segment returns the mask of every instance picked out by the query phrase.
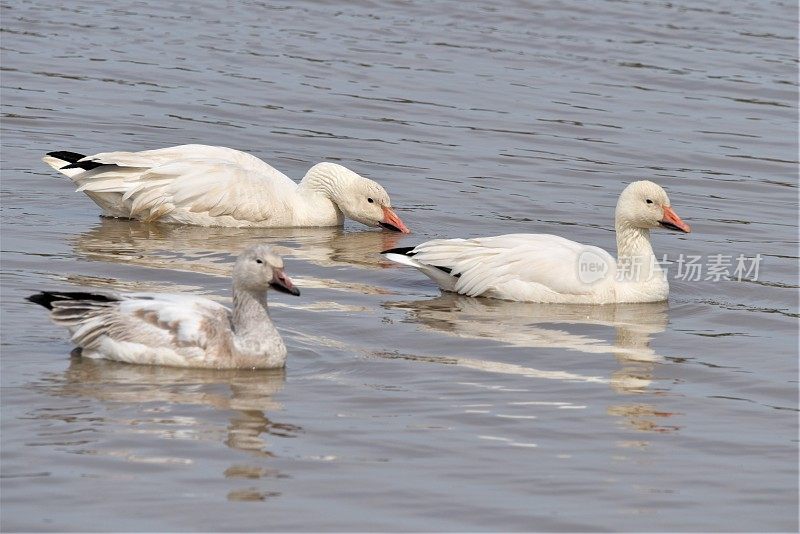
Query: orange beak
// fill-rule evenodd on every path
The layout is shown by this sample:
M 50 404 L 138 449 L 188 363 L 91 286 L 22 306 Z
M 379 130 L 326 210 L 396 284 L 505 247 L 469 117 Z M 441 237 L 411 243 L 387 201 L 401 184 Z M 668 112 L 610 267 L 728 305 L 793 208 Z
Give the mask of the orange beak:
M 384 216 L 383 220 L 379 222 L 380 226 L 390 230 L 408 234 L 410 231 L 391 208 L 384 206 L 382 208 Z
M 661 221 L 659 221 L 662 227 L 686 233 L 691 233 L 691 227 L 682 221 L 680 217 L 668 206 L 664 206 L 663 209 L 663 217 Z

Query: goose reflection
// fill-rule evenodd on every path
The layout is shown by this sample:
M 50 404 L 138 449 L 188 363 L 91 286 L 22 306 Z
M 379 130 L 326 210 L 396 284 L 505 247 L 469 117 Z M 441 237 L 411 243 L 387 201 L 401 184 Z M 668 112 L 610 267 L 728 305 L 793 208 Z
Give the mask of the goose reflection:
M 243 452 L 254 458 L 269 458 L 275 456 L 269 449 L 269 437 L 296 437 L 301 427 L 275 421 L 266 414 L 281 410 L 281 405 L 274 398 L 284 385 L 284 370 L 217 370 L 172 368 L 153 366 L 140 366 L 110 361 L 81 358 L 73 354 L 69 367 L 64 373 L 45 378 L 49 391 L 60 397 L 81 401 L 87 399 L 99 401 L 107 411 L 107 415 L 100 415 L 95 408 L 89 414 L 83 406 L 76 417 L 75 403 L 65 402 L 61 408 L 31 414 L 34 418 L 57 419 L 70 424 L 64 436 L 76 453 L 115 457 L 133 464 L 192 464 L 195 460 L 167 453 L 155 455 L 151 451 L 173 451 L 181 448 L 161 444 L 120 448 L 109 445 L 115 443 L 137 443 L 137 436 L 147 435 L 160 440 L 220 441 L 232 449 Z M 222 475 L 237 485 L 244 482 L 248 485 L 228 491 L 227 499 L 233 501 L 265 500 L 281 493 L 270 489 L 272 482 L 261 482 L 259 487 L 253 486 L 255 479 L 281 479 L 287 475 L 256 460 L 252 463 L 236 463 L 226 469 Z M 87 430 L 77 426 L 88 423 L 91 430 L 99 424 L 110 429 L 106 436 L 111 432 L 131 434 L 118 439 L 74 441 L 73 434 Z M 186 407 L 200 407 L 201 415 L 186 415 Z M 56 432 L 51 436 L 61 442 Z
M 138 417 L 131 431 L 154 434 L 165 439 L 220 439 L 229 447 L 258 456 L 272 457 L 265 436 L 294 437 L 300 428 L 290 424 L 275 422 L 266 413 L 279 411 L 282 407 L 273 397 L 282 389 L 285 378 L 284 370 L 213 370 L 142 366 L 73 356 L 66 372 L 49 380 L 55 383 L 55 395 L 66 397 L 91 398 L 106 404 L 120 404 L 140 407 L 149 404 L 144 417 Z M 224 431 L 209 425 L 214 416 L 199 418 L 170 415 L 175 405 L 207 407 L 218 413 L 226 413 L 227 423 Z M 134 423 L 118 420 L 114 423 Z
M 347 232 L 340 228 L 290 228 L 282 229 L 234 228 L 221 228 L 175 225 L 106 218 L 102 218 L 99 224 L 89 231 L 74 238 L 73 242 L 75 251 L 87 259 L 177 270 L 185 269 L 208 274 L 227 276 L 232 254 L 253 244 L 265 242 L 271 244 L 279 254 L 298 258 L 320 266 L 352 266 L 371 269 L 387 268 L 390 264 L 379 255 L 380 251 L 396 246 L 401 235 L 377 231 Z
M 666 302 L 654 303 L 598 305 L 548 304 L 524 303 L 466 297 L 448 292 L 433 299 L 410 301 L 391 301 L 383 303 L 385 308 L 405 310 L 407 321 L 444 335 L 470 339 L 491 339 L 514 347 L 555 348 L 593 354 L 612 354 L 620 367 L 607 379 L 564 372 L 542 371 L 517 365 L 467 360 L 458 358 L 448 362 L 478 369 L 573 381 L 608 383 L 615 392 L 623 395 L 644 393 L 651 387 L 656 366 L 666 360 L 650 346 L 653 336 L 664 331 L 668 323 L 668 306 Z M 659 422 L 673 414 L 656 410 L 652 405 L 638 403 L 609 406 L 608 413 L 622 417 L 627 424 L 639 430 L 652 431 L 668 431 L 676 428 Z M 605 336 L 609 340 L 596 336 L 597 327 L 613 330 L 613 335 Z
M 406 310 L 408 320 L 429 329 L 452 336 L 466 338 L 489 338 L 512 346 L 545 348 L 552 347 L 590 353 L 613 353 L 622 362 L 656 362 L 664 359 L 649 347 L 652 335 L 665 331 L 668 320 L 666 303 L 617 304 L 611 305 L 538 304 L 466 297 L 451 293 L 445 293 L 431 300 L 385 302 L 384 307 Z M 612 343 L 587 334 L 571 332 L 569 327 L 593 325 L 614 328 L 616 336 Z

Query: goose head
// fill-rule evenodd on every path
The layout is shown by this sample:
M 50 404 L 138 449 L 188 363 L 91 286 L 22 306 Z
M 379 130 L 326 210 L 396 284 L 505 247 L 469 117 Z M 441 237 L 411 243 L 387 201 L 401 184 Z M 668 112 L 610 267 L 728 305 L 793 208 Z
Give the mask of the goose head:
M 284 271 L 283 261 L 281 257 L 273 252 L 269 245 L 261 244 L 249 248 L 240 254 L 235 264 L 233 273 L 234 283 L 238 288 L 256 293 L 261 293 L 271 289 L 297 296 L 300 295 L 300 291 L 294 286 L 291 280 Z
M 662 187 L 651 181 L 636 181 L 627 186 L 620 195 L 616 208 L 616 220 L 617 226 L 629 227 L 649 230 L 660 227 L 689 234 L 691 230 L 689 225 L 683 222 L 671 207 L 670 199 Z
M 346 217 L 371 227 L 381 227 L 403 233 L 411 233 L 391 207 L 391 202 L 388 194 L 383 187 L 374 181 L 363 177 L 341 165 L 328 162 L 324 162 L 316 165 L 309 170 L 304 181 L 308 179 L 323 184 L 331 199 L 338 207 Z

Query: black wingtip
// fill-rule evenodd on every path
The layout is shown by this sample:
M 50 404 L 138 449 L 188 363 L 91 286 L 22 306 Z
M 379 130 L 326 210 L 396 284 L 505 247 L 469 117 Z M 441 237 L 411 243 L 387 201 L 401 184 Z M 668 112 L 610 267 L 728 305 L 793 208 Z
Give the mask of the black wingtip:
M 460 273 L 453 275 L 452 270 L 452 268 L 443 266 L 432 265 L 432 267 L 434 267 L 448 274 L 457 277 L 461 277 Z
M 72 163 L 60 168 L 60 170 L 69 169 L 74 169 L 79 168 L 87 171 L 106 165 L 106 164 L 96 162 L 92 161 L 80 161 Z
M 82 300 L 100 302 L 114 302 L 119 300 L 110 296 L 101 294 L 84 292 L 53 292 L 45 291 L 26 297 L 26 300 L 42 306 L 50 310 L 53 310 L 53 303 L 59 301 L 73 300 L 77 301 Z
M 55 300 L 59 300 L 54 293 L 48 292 L 41 292 L 36 294 L 26 297 L 26 300 L 42 306 L 52 311 L 52 304 Z
M 47 153 L 48 156 L 67 162 L 68 164 L 59 168 L 59 170 L 70 169 L 82 169 L 88 171 L 104 165 L 106 164 L 90 161 L 79 161 L 86 157 L 85 155 L 68 151 L 56 151 Z
M 394 248 L 382 251 L 381 254 L 386 254 L 391 253 L 403 255 L 411 257 L 415 254 L 413 251 L 416 247 L 397 247 L 399 248 Z
M 82 169 L 88 171 L 107 164 L 100 163 L 93 161 L 80 161 L 87 156 L 78 153 L 67 151 L 55 151 L 47 153 L 48 156 L 67 162 L 67 165 L 60 167 L 59 170 L 68 169 Z
M 85 155 L 73 152 L 67 151 L 55 151 L 45 154 L 48 156 L 65 161 L 71 164 L 77 162 L 85 157 Z

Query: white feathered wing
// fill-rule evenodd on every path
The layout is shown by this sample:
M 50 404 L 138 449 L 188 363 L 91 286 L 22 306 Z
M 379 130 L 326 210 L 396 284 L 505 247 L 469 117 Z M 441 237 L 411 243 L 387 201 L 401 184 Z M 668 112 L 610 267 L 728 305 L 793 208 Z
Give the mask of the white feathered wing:
M 433 240 L 420 244 L 404 256 L 387 254 L 390 259 L 416 267 L 439 284 L 442 289 L 470 296 L 490 296 L 508 300 L 546 302 L 571 302 L 604 301 L 610 297 L 606 294 L 613 290 L 608 282 L 615 268 L 615 259 L 599 247 L 588 246 L 557 236 L 545 234 L 509 234 L 487 238 Z M 585 261 L 594 262 L 600 266 L 604 265 L 605 275 L 598 280 L 579 271 Z
M 68 176 L 105 211 L 106 215 L 139 219 L 147 221 L 158 220 L 215 226 L 291 225 L 291 203 L 298 185 L 285 175 L 261 160 L 249 154 L 228 148 L 202 145 L 182 145 L 174 147 L 138 152 L 108 152 L 85 157 L 79 162 L 94 162 L 102 165 L 89 170 L 74 168 L 63 169 L 70 163 L 50 156 L 44 158 L 45 162 Z

